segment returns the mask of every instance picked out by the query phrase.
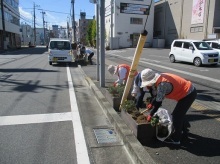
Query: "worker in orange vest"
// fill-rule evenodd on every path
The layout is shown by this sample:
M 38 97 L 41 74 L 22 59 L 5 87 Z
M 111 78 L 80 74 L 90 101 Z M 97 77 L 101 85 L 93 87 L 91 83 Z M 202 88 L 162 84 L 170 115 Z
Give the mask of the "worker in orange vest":
M 161 105 L 164 98 L 172 99 L 177 101 L 177 103 L 172 113 L 173 128 L 173 132 L 165 141 L 166 143 L 170 143 L 174 144 L 179 145 L 183 128 L 184 120 L 184 118 L 188 110 L 194 101 L 197 95 L 197 93 L 196 89 L 191 82 L 179 76 L 169 73 L 160 73 L 162 74 L 157 73 L 151 69 L 147 68 L 148 69 L 144 69 L 141 73 L 141 77 L 142 81 L 141 87 L 151 87 L 151 89 L 155 90 L 156 95 L 155 96 L 151 102 L 152 107 L 153 107 L 150 113 L 147 117 L 147 120 L 150 121 L 152 116 L 153 116 Z
M 130 66 L 126 64 L 120 64 L 116 66 L 112 65 L 110 65 L 108 66 L 108 70 L 111 75 L 117 75 L 118 77 L 118 79 L 114 82 L 114 86 L 121 85 L 125 85 L 127 81 L 130 70 Z M 135 77 L 137 74 L 137 70 L 134 75 Z

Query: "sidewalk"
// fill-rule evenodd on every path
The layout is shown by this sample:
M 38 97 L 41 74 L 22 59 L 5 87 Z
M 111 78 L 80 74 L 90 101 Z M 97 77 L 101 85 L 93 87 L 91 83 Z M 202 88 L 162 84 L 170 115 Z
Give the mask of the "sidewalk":
M 106 60 L 105 71 L 105 87 L 100 87 L 100 84 L 98 80 L 97 82 L 96 67 L 98 65 L 94 65 L 80 66 L 82 70 L 84 73 L 86 80 L 92 91 L 95 95 L 101 105 L 103 110 L 110 121 L 120 139 L 121 139 L 129 154 L 135 163 L 145 164 L 148 163 L 155 163 L 155 161 L 154 161 L 146 150 L 140 143 L 132 132 L 127 126 L 118 114 L 113 108 L 104 96 L 106 91 L 106 87 L 110 85 L 117 77 L 115 76 L 110 75 L 110 74 L 107 69 L 108 65 L 112 64 L 116 64 L 116 63 Z M 110 153 L 109 156 L 111 155 Z

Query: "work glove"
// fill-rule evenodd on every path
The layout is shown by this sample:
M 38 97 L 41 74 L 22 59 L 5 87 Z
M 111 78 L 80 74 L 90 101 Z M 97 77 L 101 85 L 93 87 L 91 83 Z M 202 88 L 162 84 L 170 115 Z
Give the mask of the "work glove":
M 149 115 L 147 117 L 147 122 L 150 122 L 152 117 Z
M 149 110 L 151 110 L 153 107 L 154 106 L 150 103 L 146 105 L 146 108 Z

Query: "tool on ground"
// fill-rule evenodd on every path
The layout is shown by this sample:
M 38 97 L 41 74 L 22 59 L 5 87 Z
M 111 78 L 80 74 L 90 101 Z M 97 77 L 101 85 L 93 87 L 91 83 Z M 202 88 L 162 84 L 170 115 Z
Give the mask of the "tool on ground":
M 153 108 L 152 104 L 148 104 L 146 109 L 139 113 L 142 114 L 143 114 L 143 113 L 148 111 L 152 109 Z

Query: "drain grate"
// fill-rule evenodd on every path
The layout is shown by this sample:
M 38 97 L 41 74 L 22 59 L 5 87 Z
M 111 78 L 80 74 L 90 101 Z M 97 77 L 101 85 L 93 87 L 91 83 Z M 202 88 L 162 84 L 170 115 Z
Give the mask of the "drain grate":
M 118 141 L 115 131 L 112 129 L 107 129 L 101 128 L 103 129 L 93 129 L 98 143 L 113 143 L 118 142 Z

